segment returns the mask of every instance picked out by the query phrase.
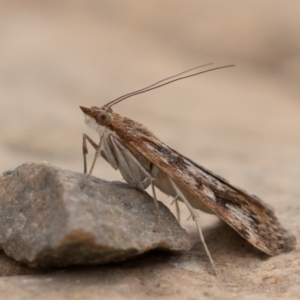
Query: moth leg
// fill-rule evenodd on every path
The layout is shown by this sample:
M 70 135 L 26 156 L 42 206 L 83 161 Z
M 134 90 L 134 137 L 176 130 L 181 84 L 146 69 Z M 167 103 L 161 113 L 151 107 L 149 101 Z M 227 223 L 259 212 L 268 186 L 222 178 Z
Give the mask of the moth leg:
M 87 173 L 87 162 L 86 157 L 88 153 L 87 142 L 88 141 L 96 151 L 97 147 L 97 145 L 88 135 L 84 133 L 83 136 L 83 142 L 82 146 L 84 162 L 84 173 Z
M 177 194 L 183 201 L 186 205 L 190 212 L 193 218 L 193 219 L 196 223 L 201 241 L 204 247 L 206 253 L 209 259 L 214 271 L 214 272 L 216 276 L 216 271 L 214 263 L 208 248 L 205 242 L 201 228 L 198 214 L 193 208 L 188 201 L 184 195 L 177 186 L 171 178 L 169 176 L 169 179 L 173 187 Z
M 96 143 L 96 149 L 95 154 L 92 165 L 89 172 L 83 182 L 81 186 L 81 188 L 84 188 L 90 177 L 94 168 L 97 158 L 101 152 L 101 147 L 104 136 L 106 130 L 106 126 L 100 138 L 100 139 L 98 146 Z M 87 150 L 86 144 L 82 146 L 86 148 L 83 150 Z
M 177 220 L 180 225 L 180 211 L 179 207 L 178 198 L 180 196 L 176 195 L 178 196 L 175 196 L 171 204 L 172 206 L 174 202 L 175 203 L 176 211 Z
M 187 219 L 186 221 L 188 221 L 192 216 L 191 214 Z
M 146 169 L 134 155 L 130 152 L 120 143 L 118 139 L 117 139 L 112 136 L 112 140 L 116 145 L 118 147 L 124 152 L 126 152 L 128 156 L 138 167 L 146 176 L 142 183 L 144 184 L 147 181 L 145 180 L 149 180 L 151 181 L 151 185 L 154 202 L 155 207 L 157 212 L 157 219 L 156 223 L 155 228 L 160 224 L 160 216 L 158 199 L 157 199 L 154 185 L 153 183 L 155 179 L 155 177 L 147 170 Z
M 140 189 L 144 190 L 145 188 L 144 184 L 145 184 L 148 179 L 151 183 L 151 181 L 155 180 L 154 176 L 149 172 L 135 156 L 125 147 L 122 144 L 118 139 L 113 136 L 111 136 L 111 140 L 116 152 L 120 152 L 118 154 L 124 158 L 124 162 L 126 162 L 126 168 L 130 171 L 133 178 L 132 178 L 130 183 L 130 180 L 126 180 L 126 176 L 122 174 L 125 178 L 125 179 L 129 184 L 134 185 Z M 137 169 L 135 171 L 132 167 L 136 168 L 140 171 L 146 175 L 146 178 L 141 178 L 140 174 L 136 174 Z M 121 166 L 119 169 L 121 170 Z M 122 154 L 127 154 L 125 155 Z M 148 184 L 147 187 L 149 186 Z

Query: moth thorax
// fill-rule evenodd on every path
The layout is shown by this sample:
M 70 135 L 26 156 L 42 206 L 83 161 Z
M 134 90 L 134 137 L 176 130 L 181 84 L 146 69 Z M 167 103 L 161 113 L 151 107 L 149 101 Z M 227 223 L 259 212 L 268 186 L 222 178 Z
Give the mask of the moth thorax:
M 98 124 L 102 126 L 106 126 L 110 124 L 112 120 L 112 118 L 111 113 L 108 112 L 104 110 L 100 110 L 97 114 L 96 116 L 96 120 Z

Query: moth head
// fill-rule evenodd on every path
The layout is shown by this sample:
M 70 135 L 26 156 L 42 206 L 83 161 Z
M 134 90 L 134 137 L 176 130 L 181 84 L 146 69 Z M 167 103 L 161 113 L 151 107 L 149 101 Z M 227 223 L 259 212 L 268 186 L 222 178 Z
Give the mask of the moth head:
M 105 127 L 109 125 L 112 121 L 112 110 L 110 107 L 106 106 L 101 107 L 101 108 L 93 106 L 94 107 L 88 108 L 84 107 L 80 106 L 80 107 L 83 112 L 85 116 L 85 121 L 88 126 L 93 129 L 96 130 L 100 127 L 98 126 L 103 126 Z

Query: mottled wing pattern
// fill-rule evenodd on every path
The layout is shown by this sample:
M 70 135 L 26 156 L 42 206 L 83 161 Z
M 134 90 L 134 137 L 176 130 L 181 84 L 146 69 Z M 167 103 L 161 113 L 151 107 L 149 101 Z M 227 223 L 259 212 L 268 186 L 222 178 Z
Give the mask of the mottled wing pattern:
M 217 215 L 227 223 L 234 229 L 244 238 L 256 247 L 269 255 L 275 255 L 292 250 L 295 244 L 295 237 L 287 232 L 281 225 L 274 213 L 273 209 L 261 201 L 258 197 L 251 195 L 240 189 L 231 185 L 225 180 L 202 167 L 180 154 L 163 143 L 143 126 L 137 127 L 135 122 L 135 126 L 126 126 L 126 138 L 122 142 L 126 147 L 134 149 L 156 166 L 180 186 L 184 186 L 189 192 L 196 196 Z

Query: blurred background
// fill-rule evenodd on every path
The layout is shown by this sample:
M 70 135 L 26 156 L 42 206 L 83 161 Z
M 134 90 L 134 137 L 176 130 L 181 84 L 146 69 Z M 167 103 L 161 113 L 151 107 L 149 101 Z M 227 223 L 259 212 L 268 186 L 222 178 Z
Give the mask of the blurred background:
M 114 107 L 115 111 L 144 124 L 166 143 L 188 157 L 228 179 L 232 182 L 260 196 L 277 207 L 289 205 L 298 200 L 300 193 L 300 129 L 300 1 L 242 1 L 238 0 L 192 1 L 113 1 L 89 0 L 15 1 L 9 0 L 0 2 L 0 164 L 2 171 L 15 167 L 28 161 L 48 161 L 62 168 L 82 172 L 82 132 L 88 133 L 97 142 L 97 135 L 85 126 L 79 106 L 100 106 L 121 95 L 146 86 L 161 79 L 202 64 L 214 62 L 216 66 L 235 64 L 234 68 L 225 69 L 200 75 L 127 100 Z M 122 178 L 103 160 L 98 160 L 94 174 L 106 180 L 117 180 Z M 94 152 L 91 148 L 90 161 Z

